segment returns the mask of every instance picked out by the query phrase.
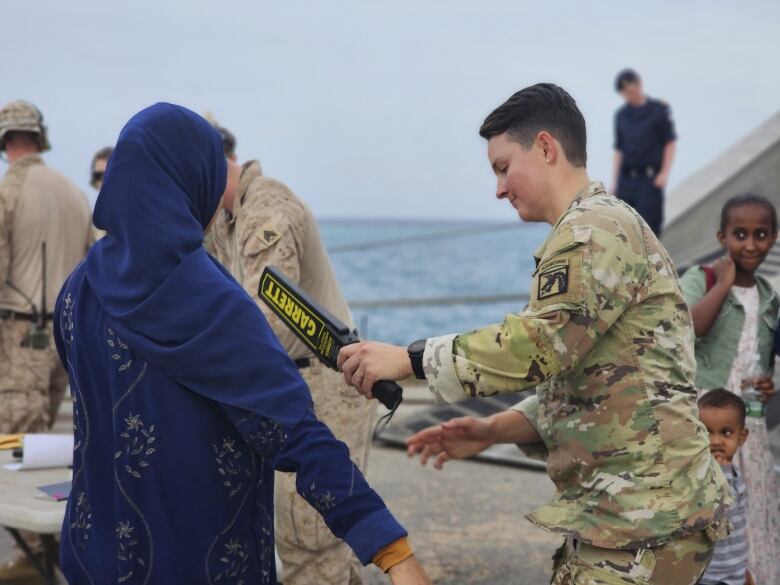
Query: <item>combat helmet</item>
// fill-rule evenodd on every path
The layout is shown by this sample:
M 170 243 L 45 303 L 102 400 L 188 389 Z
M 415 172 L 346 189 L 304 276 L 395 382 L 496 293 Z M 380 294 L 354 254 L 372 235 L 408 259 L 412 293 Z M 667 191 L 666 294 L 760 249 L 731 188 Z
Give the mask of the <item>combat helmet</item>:
M 47 129 L 44 123 L 43 116 L 39 109 L 31 103 L 23 100 L 17 100 L 5 104 L 0 110 L 0 151 L 5 150 L 4 138 L 7 133 L 14 131 L 30 132 L 37 135 L 37 142 L 41 152 L 49 150 L 51 147 L 48 140 Z

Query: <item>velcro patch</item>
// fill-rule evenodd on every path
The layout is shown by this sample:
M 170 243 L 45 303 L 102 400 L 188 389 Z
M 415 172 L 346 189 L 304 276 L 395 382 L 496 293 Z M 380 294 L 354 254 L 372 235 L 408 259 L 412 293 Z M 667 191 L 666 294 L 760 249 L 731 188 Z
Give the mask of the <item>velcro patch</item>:
M 262 241 L 266 243 L 269 247 L 273 245 L 281 239 L 281 237 L 275 229 L 271 227 L 265 227 L 261 229 L 259 235 Z
M 270 248 L 280 241 L 282 237 L 279 231 L 271 223 L 266 223 L 254 231 L 248 236 L 243 244 L 242 253 L 249 256 L 254 256 L 265 250 Z
M 539 300 L 566 293 L 569 286 L 569 267 L 568 258 L 560 258 L 552 261 L 545 265 L 538 276 L 538 286 L 537 299 Z

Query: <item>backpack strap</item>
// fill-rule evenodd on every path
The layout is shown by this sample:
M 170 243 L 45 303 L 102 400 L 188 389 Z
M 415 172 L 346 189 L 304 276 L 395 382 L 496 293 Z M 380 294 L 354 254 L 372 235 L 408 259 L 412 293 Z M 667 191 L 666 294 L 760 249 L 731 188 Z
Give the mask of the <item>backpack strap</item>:
M 706 292 L 709 292 L 715 285 L 717 280 L 714 269 L 710 266 L 705 265 L 701 265 L 700 268 L 705 274 Z

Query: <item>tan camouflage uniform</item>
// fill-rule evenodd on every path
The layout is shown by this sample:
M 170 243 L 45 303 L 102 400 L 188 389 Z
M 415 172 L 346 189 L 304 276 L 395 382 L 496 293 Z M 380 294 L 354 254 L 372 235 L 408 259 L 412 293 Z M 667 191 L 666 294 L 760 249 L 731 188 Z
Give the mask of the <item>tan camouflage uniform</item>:
M 726 482 L 708 450 L 709 436 L 697 416 L 693 327 L 670 257 L 648 227 L 630 207 L 606 193 L 601 183 L 591 183 L 563 214 L 537 253 L 529 307 L 521 313 L 507 316 L 503 323 L 467 333 L 428 339 L 423 361 L 430 389 L 448 401 L 536 387 L 536 394 L 516 406 L 536 428 L 549 455 L 548 471 L 557 488 L 553 500 L 528 516 L 534 524 L 568 537 L 566 545 L 559 551 L 553 583 L 648 583 L 670 585 L 695 583 L 708 562 L 714 539 L 724 531 L 724 512 L 731 501 Z
M 41 310 L 42 274 L 41 242 L 47 241 L 47 262 L 46 311 L 50 314 L 60 288 L 66 277 L 83 257 L 92 242 L 90 209 L 84 194 L 59 173 L 45 166 L 40 155 L 28 155 L 11 164 L 0 182 L 0 307 L 6 317 L 0 320 L 0 433 L 43 432 L 53 425 L 67 386 L 67 375 L 61 364 L 53 343 L 50 319 L 47 328 L 50 342 L 48 348 L 37 349 L 27 346 L 27 335 L 33 327 L 31 321 L 9 315 L 33 313 L 29 301 L 7 283 L 13 284 Z
M 282 183 L 263 176 L 258 161 L 245 163 L 232 215 L 225 211 L 220 214 L 210 235 L 210 248 L 215 257 L 226 266 L 258 304 L 292 359 L 309 358 L 310 366 L 299 369 L 311 391 L 317 416 L 349 447 L 353 460 L 365 472 L 375 409 L 375 401 L 367 401 L 345 382 L 341 374 L 323 367 L 313 355 L 259 299 L 257 293 L 260 276 L 265 266 L 275 266 L 313 296 L 315 300 L 346 323 L 351 324 L 352 320 L 320 238 L 317 226 L 310 210 Z M 277 473 L 275 496 L 276 526 L 276 545 L 283 564 L 283 582 L 287 585 L 330 584 L 334 585 L 361 584 L 360 563 L 347 545 L 334 537 L 320 516 L 296 491 L 294 473 Z

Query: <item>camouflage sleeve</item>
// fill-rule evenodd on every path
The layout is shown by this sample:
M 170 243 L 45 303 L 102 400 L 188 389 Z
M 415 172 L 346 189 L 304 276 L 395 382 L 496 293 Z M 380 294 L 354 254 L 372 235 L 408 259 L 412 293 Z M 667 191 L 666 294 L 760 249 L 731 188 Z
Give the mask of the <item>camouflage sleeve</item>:
M 707 292 L 706 287 L 706 278 L 704 273 L 697 265 L 687 270 L 680 279 L 680 286 L 687 305 L 691 308 L 703 298 Z
M 423 362 L 430 389 L 447 401 L 456 401 L 471 397 L 518 391 L 538 385 L 572 368 L 585 356 L 623 313 L 647 278 L 648 264 L 643 245 L 637 251 L 620 238 L 621 233 L 607 230 L 575 229 L 564 226 L 551 240 L 533 278 L 529 308 L 521 314 L 509 314 L 502 323 L 458 335 L 428 339 Z
M 514 410 L 522 413 L 540 436 L 545 436 L 540 432 L 538 419 L 539 409 L 539 399 L 537 394 L 533 394 L 510 408 L 510 410 Z M 529 443 L 517 444 L 518 448 L 528 457 L 533 459 L 548 460 L 549 451 L 544 442 L 539 441 L 534 443 Z
M 274 266 L 295 283 L 300 282 L 300 259 L 303 253 L 302 216 L 298 217 L 297 209 L 264 208 L 260 211 L 245 210 L 236 227 L 243 276 L 241 284 L 248 294 L 253 298 L 266 317 L 277 336 L 285 336 L 289 331 L 278 318 L 257 296 L 257 292 L 261 275 L 266 266 Z
M 7 192 L 8 187 L 5 185 L 5 181 L 0 181 L 0 282 L 0 287 L 5 287 L 5 283 L 8 281 L 11 255 L 11 233 L 12 211 L 9 207 L 9 203 L 11 199 L 10 193 Z

